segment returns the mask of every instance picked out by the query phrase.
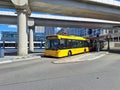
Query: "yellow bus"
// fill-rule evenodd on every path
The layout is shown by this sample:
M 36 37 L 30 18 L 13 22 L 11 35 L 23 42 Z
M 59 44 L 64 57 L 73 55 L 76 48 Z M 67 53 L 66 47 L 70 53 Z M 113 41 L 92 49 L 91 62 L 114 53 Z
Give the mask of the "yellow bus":
M 89 52 L 89 48 L 88 45 L 89 47 L 88 39 L 82 37 L 74 36 L 59 35 L 52 35 L 50 36 L 46 36 L 46 45 L 45 52 L 45 56 L 60 57 L 70 56 L 73 55 L 81 53 Z

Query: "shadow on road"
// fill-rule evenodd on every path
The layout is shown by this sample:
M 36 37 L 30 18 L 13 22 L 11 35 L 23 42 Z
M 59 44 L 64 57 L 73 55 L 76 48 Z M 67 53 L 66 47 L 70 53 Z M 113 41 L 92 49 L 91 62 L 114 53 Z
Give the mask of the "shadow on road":
M 109 50 L 110 53 L 115 53 L 120 54 L 120 50 Z
M 120 54 L 120 48 L 112 48 L 109 50 L 105 49 L 107 50 L 102 50 L 104 51 L 108 51 L 109 53 L 113 53 Z

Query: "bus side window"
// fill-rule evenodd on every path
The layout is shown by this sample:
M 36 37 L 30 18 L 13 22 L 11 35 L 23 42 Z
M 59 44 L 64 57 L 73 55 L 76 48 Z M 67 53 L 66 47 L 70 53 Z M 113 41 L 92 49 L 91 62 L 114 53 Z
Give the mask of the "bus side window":
M 84 47 L 88 47 L 89 45 L 87 41 L 84 41 Z
M 83 47 L 83 41 L 79 41 L 79 47 Z
M 58 47 L 62 48 L 66 48 L 66 40 L 65 39 L 61 39 L 60 42 L 60 46 Z
M 79 41 L 77 40 L 72 40 L 73 46 L 74 48 L 78 48 L 79 46 Z
M 67 40 L 67 48 L 72 48 L 72 40 Z
M 72 40 L 72 47 L 75 48 L 76 47 L 75 40 Z
M 76 47 L 79 48 L 79 40 L 76 40 Z

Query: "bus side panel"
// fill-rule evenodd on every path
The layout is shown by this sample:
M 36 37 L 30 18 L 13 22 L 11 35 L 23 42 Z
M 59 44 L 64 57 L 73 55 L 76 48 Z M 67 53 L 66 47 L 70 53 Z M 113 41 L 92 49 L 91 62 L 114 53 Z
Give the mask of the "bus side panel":
M 45 56 L 60 57 L 63 57 L 68 56 L 68 50 L 64 49 L 65 50 L 45 50 Z
M 89 50 L 90 52 L 89 47 L 84 48 L 86 49 L 86 52 L 89 52 Z
M 87 47 L 82 47 L 84 48 L 79 48 L 71 49 L 72 53 L 72 55 L 82 53 L 84 53 L 86 49 L 86 52 L 89 52 L 89 48 Z
M 83 53 L 84 52 L 84 48 L 76 48 L 71 50 L 73 55 L 76 54 Z
M 54 50 L 45 50 L 45 56 L 53 56 L 53 57 L 57 56 L 56 51 Z
M 68 56 L 68 49 L 64 49 L 62 50 L 58 50 L 58 57 L 63 57 Z

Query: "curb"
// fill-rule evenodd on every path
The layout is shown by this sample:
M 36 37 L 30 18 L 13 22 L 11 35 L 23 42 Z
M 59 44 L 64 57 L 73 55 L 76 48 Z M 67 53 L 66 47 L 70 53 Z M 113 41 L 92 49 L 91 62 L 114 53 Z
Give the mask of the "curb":
M 75 56 L 77 55 L 73 56 L 64 58 L 56 61 L 52 61 L 52 63 L 57 64 L 68 63 L 72 62 L 83 61 L 79 59 L 81 59 L 85 57 L 90 55 L 90 53 L 86 53 L 88 54 L 81 54 L 78 56 L 79 55 Z
M 107 54 L 109 53 L 107 52 L 103 52 L 105 53 L 101 52 L 99 53 L 93 53 L 81 54 L 78 56 L 73 56 L 67 59 L 68 58 L 59 60 L 56 61 L 54 61 L 51 63 L 57 64 L 70 63 L 72 63 L 82 61 L 90 61 L 98 59 L 106 55 Z
M 87 59 L 88 61 L 98 59 L 106 55 L 107 54 L 103 54 L 99 56 L 93 58 Z
M 30 60 L 37 59 L 41 59 L 41 56 L 30 56 L 32 57 L 28 56 L 24 56 L 22 57 L 10 58 L 9 60 L 5 60 L 5 57 L 4 60 L 0 60 L 0 64 L 10 63 L 15 62 L 25 61 Z

